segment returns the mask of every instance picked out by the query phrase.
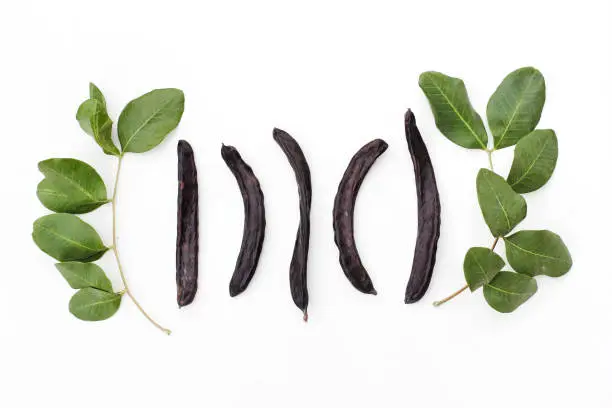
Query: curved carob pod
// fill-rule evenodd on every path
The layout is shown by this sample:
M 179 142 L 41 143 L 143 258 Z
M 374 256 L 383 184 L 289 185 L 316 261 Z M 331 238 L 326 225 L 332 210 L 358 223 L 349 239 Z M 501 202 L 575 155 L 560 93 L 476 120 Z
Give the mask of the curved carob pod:
M 411 274 L 406 288 L 405 299 L 406 304 L 415 303 L 423 297 L 429 287 L 436 259 L 437 244 L 440 233 L 441 211 L 439 195 L 433 167 L 425 144 L 416 125 L 415 117 L 411 110 L 408 110 L 405 116 L 405 128 L 408 147 L 410 152 L 414 167 L 418 205 L 418 231 Z
M 309 246 L 311 198 L 312 193 L 310 169 L 302 150 L 296 140 L 285 131 L 275 128 L 273 132 L 273 138 L 279 145 L 285 154 L 295 174 L 298 190 L 299 199 L 300 219 L 295 242 L 294 249 L 289 271 L 291 295 L 296 306 L 303 311 L 304 321 L 308 320 L 307 308 L 309 299 L 307 285 L 307 265 Z
M 339 251 L 339 261 L 346 276 L 356 289 L 364 293 L 376 295 L 377 293 L 368 274 L 361 261 L 355 244 L 353 223 L 354 209 L 357 195 L 362 182 L 371 167 L 379 156 L 387 150 L 388 144 L 380 139 L 375 139 L 364 146 L 354 155 L 345 172 L 339 185 L 334 204 L 333 215 L 333 224 L 336 244 Z
M 242 242 L 235 268 L 229 286 L 230 296 L 234 297 L 244 291 L 250 282 L 255 272 L 262 249 L 264 239 L 266 222 L 265 218 L 264 197 L 258 180 L 249 165 L 244 162 L 239 153 L 234 147 L 222 145 L 221 152 L 222 157 L 236 179 L 243 198 L 245 216 Z
M 192 303 L 198 289 L 198 191 L 197 172 L 192 148 L 188 142 L 180 140 L 177 147 L 178 163 L 178 183 L 177 228 L 176 261 L 177 304 L 181 307 Z

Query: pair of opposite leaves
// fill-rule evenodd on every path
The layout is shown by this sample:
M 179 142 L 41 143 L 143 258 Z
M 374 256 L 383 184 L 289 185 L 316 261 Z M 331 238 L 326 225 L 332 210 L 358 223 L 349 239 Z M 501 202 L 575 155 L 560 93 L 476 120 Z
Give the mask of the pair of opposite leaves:
M 95 229 L 73 214 L 87 213 L 110 201 L 105 184 L 95 169 L 83 162 L 75 159 L 49 159 L 39 163 L 39 168 L 45 177 L 38 185 L 37 195 L 45 207 L 57 213 L 41 217 L 34 222 L 33 238 L 41 250 L 61 262 L 55 265 L 73 289 L 79 289 L 70 301 L 69 309 L 77 317 L 83 320 L 101 320 L 111 317 L 119 307 L 122 293 L 114 293 L 110 281 L 102 269 L 91 262 L 101 258 L 108 249 Z M 94 84 L 90 84 L 90 98 L 81 104 L 76 115 L 78 121 L 83 130 L 93 137 L 106 154 L 120 156 L 127 152 L 141 153 L 158 146 L 179 123 L 184 109 L 184 93 L 177 89 L 157 89 L 130 102 L 121 113 L 118 124 L 118 133 L 121 149 L 117 148 L 112 139 L 112 121 L 107 112 L 105 99 L 102 93 Z
M 540 118 L 545 100 L 545 83 L 540 71 L 527 66 L 510 73 L 502 82 L 490 99 L 487 106 L 487 118 L 493 137 L 493 148 L 488 148 L 488 136 L 481 118 L 471 105 L 463 81 L 437 72 L 426 72 L 421 75 L 419 82 L 431 105 L 437 126 L 448 139 L 465 148 L 482 149 L 488 152 L 516 145 L 512 167 L 506 180 L 488 169 L 481 169 L 477 178 L 477 190 L 479 203 L 485 220 L 494 237 L 504 237 L 508 261 L 519 274 L 500 271 L 506 263 L 489 248 L 474 247 L 469 250 L 464 261 L 464 272 L 469 288 L 473 291 L 484 285 L 484 295 L 490 305 L 500 312 L 511 312 L 532 296 L 537 289 L 537 284 L 532 277 L 536 275 L 561 276 L 570 269 L 572 262 L 568 251 L 560 237 L 549 231 L 521 231 L 510 236 L 506 236 L 527 215 L 527 206 L 522 194 L 537 190 L 549 180 L 555 168 L 558 154 L 557 138 L 553 130 L 534 130 Z

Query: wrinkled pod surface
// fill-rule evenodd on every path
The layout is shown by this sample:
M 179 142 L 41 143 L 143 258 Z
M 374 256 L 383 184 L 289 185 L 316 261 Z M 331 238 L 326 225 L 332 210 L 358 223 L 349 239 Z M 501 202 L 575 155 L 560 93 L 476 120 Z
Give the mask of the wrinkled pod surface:
M 243 292 L 248 286 L 256 270 L 259 258 L 262 250 L 265 232 L 266 221 L 265 217 L 264 198 L 259 182 L 249 165 L 245 163 L 235 147 L 222 145 L 221 154 L 223 159 L 235 177 L 243 199 L 244 207 L 244 225 L 242 242 L 235 268 L 229 286 L 230 296 L 235 296 Z
M 307 311 L 309 299 L 307 284 L 307 264 L 309 247 L 310 227 L 310 217 L 312 190 L 310 169 L 302 150 L 296 140 L 285 131 L 278 129 L 274 129 L 273 133 L 273 137 L 285 154 L 294 172 L 298 188 L 300 217 L 300 220 L 295 241 L 293 253 L 289 269 L 290 287 L 292 298 L 296 306 L 303 312 L 304 320 L 308 321 L 308 315 Z
M 415 303 L 422 298 L 429 287 L 435 263 L 438 239 L 440 234 L 441 216 L 441 211 L 439 195 L 433 167 L 425 144 L 417 127 L 415 117 L 411 110 L 408 110 L 405 116 L 405 129 L 407 142 L 413 163 L 415 177 L 418 207 L 418 229 L 411 274 L 405 291 L 405 304 Z
M 364 293 L 376 295 L 377 293 L 369 276 L 361 261 L 355 242 L 353 225 L 354 209 L 358 192 L 363 181 L 369 170 L 379 156 L 387 150 L 388 146 L 386 142 L 380 139 L 375 139 L 364 146 L 353 156 L 340 182 L 334 203 L 333 216 L 333 223 L 335 242 L 339 251 L 339 260 L 345 275 L 355 288 Z
M 194 300 L 198 287 L 198 188 L 197 173 L 193 150 L 188 142 L 180 140 L 177 147 L 178 163 L 178 194 L 177 219 L 176 266 L 177 301 L 179 307 L 188 305 Z

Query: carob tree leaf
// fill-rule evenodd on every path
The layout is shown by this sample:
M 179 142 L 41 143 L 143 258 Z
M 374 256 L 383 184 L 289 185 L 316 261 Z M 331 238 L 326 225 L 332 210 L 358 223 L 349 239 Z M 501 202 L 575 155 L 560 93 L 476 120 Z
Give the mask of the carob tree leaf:
M 46 177 L 38 184 L 37 195 L 43 205 L 54 212 L 80 214 L 90 212 L 108 202 L 106 186 L 97 171 L 86 163 L 75 159 L 68 158 L 64 159 L 48 159 L 39 163 L 38 168 Z
M 77 112 L 76 117 L 82 129 L 88 134 L 94 137 L 95 141 L 103 150 L 107 154 L 116 156 L 120 155 L 119 149 L 117 148 L 112 140 L 112 121 L 107 112 L 105 99 L 101 91 L 92 83 L 90 83 L 89 90 L 90 94 L 90 98 L 81 104 Z
M 511 187 L 517 192 L 522 194 L 531 192 L 536 190 L 543 186 L 551 177 L 556 165 L 558 154 L 558 145 L 556 136 L 553 130 L 536 130 L 531 133 L 520 140 L 516 146 L 514 153 L 514 159 L 507 180 Z
M 77 261 L 90 262 L 99 259 L 108 249 L 103 243 L 100 237 L 93 227 L 83 221 L 75 215 L 67 214 L 49 214 L 38 219 L 34 222 L 32 235 L 35 242 L 41 250 L 61 262 L 70 261 Z
M 122 295 L 115 293 L 111 293 L 91 287 L 81 289 L 74 294 L 69 303 L 69 309 L 72 314 L 80 320 L 89 321 L 98 321 L 105 320 L 113 316 L 120 306 Z
M 184 95 L 182 90 L 170 88 L 154 90 L 128 103 L 121 113 L 118 122 L 118 134 L 123 152 L 130 152 L 139 153 L 148 151 L 160 144 L 171 131 L 176 128 L 180 121 L 184 110 Z
M 450 140 L 463 147 L 473 149 L 487 149 L 488 137 L 482 119 L 472 106 L 469 100 L 464 82 L 460 79 L 451 77 L 438 72 L 431 71 L 420 74 L 419 84 L 429 101 L 438 129 Z
M 106 101 L 104 96 L 100 89 L 95 85 L 95 84 L 91 83 L 89 85 L 89 89 L 90 99 L 92 99 L 97 100 L 106 110 Z
M 550 231 L 544 230 L 523 230 L 504 238 L 506 249 L 506 254 L 509 264 L 519 273 L 531 276 L 544 275 L 552 277 L 558 277 L 563 275 L 569 271 L 572 266 L 572 258 L 566 246 L 560 237 L 556 234 Z
M 515 144 L 522 138 L 534 130 L 540 119 L 545 100 L 545 83 L 544 78 L 538 70 L 532 67 L 525 67 L 514 71 L 505 78 L 490 98 L 487 107 L 487 115 L 489 126 L 493 135 L 495 149 L 501 149 Z
M 489 248 L 481 247 L 472 247 L 466 253 L 463 266 L 464 274 L 467 284 L 472 292 L 484 285 L 490 282 L 505 265 L 505 263 L 502 258 Z
M 479 172 L 477 178 L 477 189 L 478 199 L 484 219 L 494 237 L 499 237 L 504 236 L 508 233 L 521 221 L 526 217 L 527 211 L 527 205 L 525 199 L 519 194 L 514 191 L 502 177 L 491 171 L 483 168 Z
M 107 292 L 113 292 L 112 285 L 105 273 L 98 265 L 91 263 L 76 262 L 68 262 L 58 263 L 55 265 L 58 270 L 63 276 L 72 288 L 77 289 L 92 287 Z
M 497 311 L 503 313 L 508 313 L 512 312 L 529 299 L 537 290 L 537 283 L 535 279 L 531 277 L 517 273 L 502 271 L 497 274 L 493 280 L 484 286 L 483 291 L 484 296 L 488 304 Z

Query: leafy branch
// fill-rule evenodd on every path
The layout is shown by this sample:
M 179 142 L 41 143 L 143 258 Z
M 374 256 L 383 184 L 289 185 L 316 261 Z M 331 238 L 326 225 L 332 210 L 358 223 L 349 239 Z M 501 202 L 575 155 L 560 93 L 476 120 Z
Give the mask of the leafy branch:
M 559 236 L 547 230 L 525 230 L 509 235 L 527 215 L 527 203 L 522 195 L 537 190 L 547 183 L 551 177 L 557 162 L 558 146 L 555 131 L 536 129 L 545 101 L 545 82 L 541 73 L 535 68 L 525 67 L 512 72 L 505 78 L 491 97 L 487 106 L 487 119 L 492 135 L 492 147 L 488 147 L 489 138 L 481 118 L 471 105 L 463 81 L 437 72 L 426 72 L 421 75 L 419 84 L 429 101 L 438 129 L 451 141 L 465 148 L 483 150 L 488 154 L 489 169 L 484 168 L 479 171 L 476 182 L 477 195 L 481 211 L 494 239 L 491 248 L 473 247 L 467 251 L 463 266 L 466 285 L 447 297 L 433 304 L 438 307 L 469 289 L 473 292 L 482 287 L 485 299 L 492 308 L 503 313 L 512 312 L 530 298 L 538 290 L 534 276 L 543 275 L 554 277 L 562 276 L 570 270 L 572 261 L 569 251 Z M 494 172 L 493 153 L 498 150 L 515 145 L 513 164 L 506 179 Z M 506 257 L 510 265 L 516 272 L 502 271 L 506 262 L 494 251 L 500 239 L 504 240 L 506 248 Z
M 139 153 L 148 151 L 160 144 L 179 123 L 184 109 L 184 93 L 177 89 L 160 89 L 152 91 L 128 103 L 120 115 L 118 123 L 118 137 L 121 149 L 116 146 L 112 137 L 112 122 L 106 110 L 106 102 L 102 93 L 95 85 L 90 84 L 90 98 L 79 106 L 76 117 L 82 129 L 91 136 L 107 155 L 117 156 L 118 161 L 112 198 L 108 199 L 106 186 L 96 170 L 86 163 L 75 159 L 49 159 L 39 163 L 39 168 L 45 177 L 38 185 L 37 194 L 42 204 L 56 213 L 41 217 L 34 222 L 33 238 L 39 249 L 61 262 L 55 265 L 73 289 L 78 289 L 69 302 L 69 311 L 80 320 L 93 321 L 104 320 L 114 315 L 120 306 L 123 294 L 127 295 L 141 312 L 153 325 L 167 334 L 172 333 L 155 321 L 143 308 L 134 296 L 129 286 L 121 263 L 117 246 L 117 194 L 122 164 L 126 152 Z M 105 246 L 95 229 L 75 215 L 90 212 L 110 202 L 112 209 L 112 246 Z M 109 249 L 113 252 L 124 289 L 114 292 L 110 281 L 103 270 L 92 262 L 102 257 Z

